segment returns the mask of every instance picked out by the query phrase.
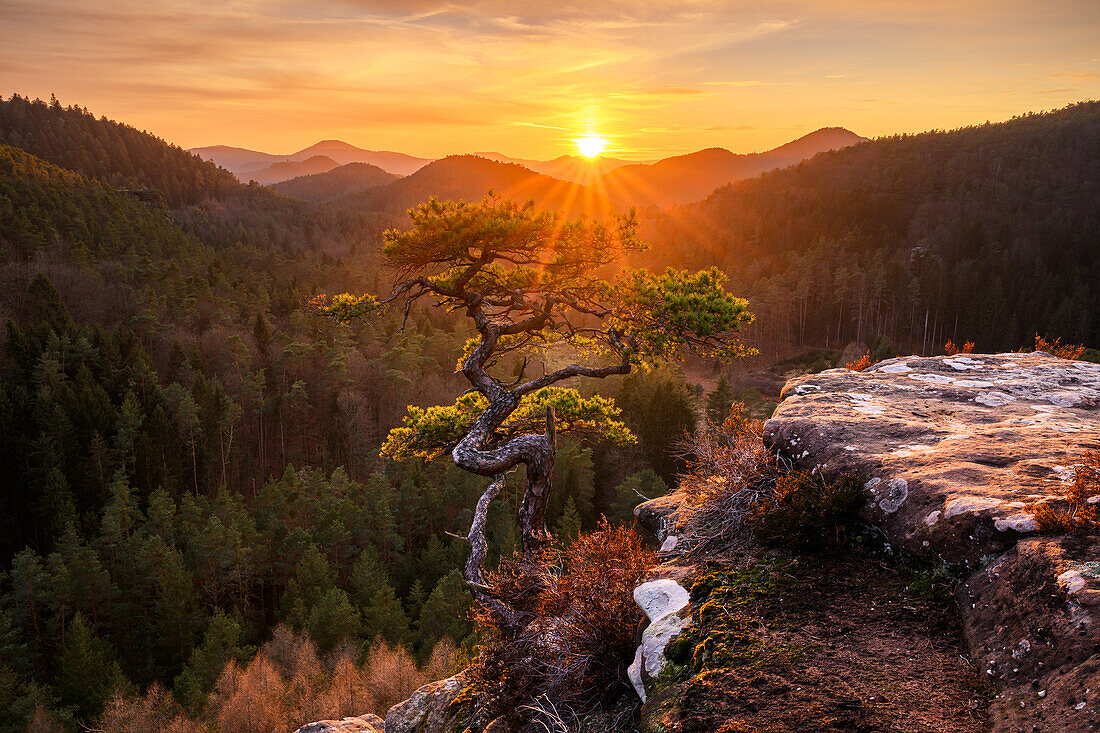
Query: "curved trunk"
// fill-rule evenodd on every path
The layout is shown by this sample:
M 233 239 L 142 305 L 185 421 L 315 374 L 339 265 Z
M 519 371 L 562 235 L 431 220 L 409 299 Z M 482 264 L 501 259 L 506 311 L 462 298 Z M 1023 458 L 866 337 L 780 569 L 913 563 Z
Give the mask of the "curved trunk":
M 484 450 L 480 447 L 491 433 L 514 409 L 518 401 L 513 398 L 489 406 L 470 431 L 452 450 L 452 458 L 458 467 L 479 475 L 494 476 L 521 464 L 526 465 L 528 482 L 518 516 L 520 526 L 522 551 L 526 554 L 549 544 L 550 537 L 545 528 L 545 511 L 551 488 L 555 453 L 554 445 L 553 408 L 547 407 L 547 433 L 543 435 L 526 435 L 517 437 L 494 449 Z

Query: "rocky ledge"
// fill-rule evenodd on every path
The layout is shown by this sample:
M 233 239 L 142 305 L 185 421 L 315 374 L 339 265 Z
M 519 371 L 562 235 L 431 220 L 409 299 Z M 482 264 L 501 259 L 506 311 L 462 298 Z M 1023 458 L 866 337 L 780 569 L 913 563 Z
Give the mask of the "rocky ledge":
M 790 380 L 784 388 L 778 408 L 763 429 L 765 442 L 803 468 L 862 475 L 869 495 L 863 515 L 888 535 L 892 541 L 919 555 L 936 554 L 945 561 L 977 567 L 984 558 L 1007 551 L 1021 537 L 1037 531 L 1034 510 L 1042 504 L 1065 502 L 1063 490 L 1073 477 L 1073 465 L 1087 448 L 1097 448 L 1100 434 L 1100 364 L 1064 360 L 1041 352 L 925 358 L 904 357 L 883 361 L 860 373 L 839 368 Z
M 1100 446 L 1100 365 L 1061 359 L 1041 352 L 943 357 L 904 357 L 883 361 L 862 372 L 837 369 L 793 379 L 784 387 L 781 403 L 764 427 L 765 443 L 803 469 L 857 474 L 865 480 L 866 500 L 861 513 L 896 546 L 969 569 L 957 596 L 973 661 L 1000 690 L 990 712 L 994 731 L 1100 731 L 1100 547 L 1093 541 L 1039 536 L 1034 511 L 1043 504 L 1061 504 L 1083 452 Z

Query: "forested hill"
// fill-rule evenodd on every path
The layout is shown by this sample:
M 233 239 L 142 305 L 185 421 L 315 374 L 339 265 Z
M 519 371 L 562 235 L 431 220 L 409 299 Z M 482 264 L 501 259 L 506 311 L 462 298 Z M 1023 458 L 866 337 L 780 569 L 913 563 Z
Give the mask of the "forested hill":
M 230 173 L 152 135 L 103 117 L 97 118 L 86 110 L 75 106 L 63 107 L 55 99 L 48 103 L 14 95 L 8 100 L 0 99 L 0 142 L 23 149 L 39 158 L 114 186 L 156 189 L 164 198 L 168 206 L 175 208 L 218 197 L 239 185 Z
M 693 267 L 719 265 L 733 276 L 735 290 L 751 297 L 758 317 L 755 338 L 764 349 L 780 351 L 788 345 L 834 345 L 885 337 L 902 352 L 928 352 L 948 339 L 974 339 L 982 351 L 1024 346 L 1037 332 L 1095 345 L 1100 339 L 1100 103 L 1090 101 L 1045 114 L 1030 114 L 1004 123 L 886 138 L 819 155 L 797 166 L 722 188 L 703 201 L 648 220 L 646 236 L 654 244 L 647 261 Z
M 400 178 L 372 164 L 353 162 L 322 173 L 301 176 L 273 184 L 271 189 L 285 195 L 300 199 L 318 201 L 330 200 L 352 193 L 388 184 Z
M 78 106 L 63 107 L 57 102 L 30 101 L 15 94 L 8 100 L 0 99 L 0 142 L 23 150 L 47 162 L 131 194 L 150 194 L 153 201 L 168 208 L 175 224 L 213 248 L 226 249 L 240 244 L 283 252 L 301 249 L 341 256 L 354 252 L 365 257 L 377 252 L 380 232 L 401 221 L 398 217 L 379 213 L 340 211 L 315 203 L 288 198 L 261 186 L 240 184 L 230 173 L 152 135 L 119 122 L 98 118 Z

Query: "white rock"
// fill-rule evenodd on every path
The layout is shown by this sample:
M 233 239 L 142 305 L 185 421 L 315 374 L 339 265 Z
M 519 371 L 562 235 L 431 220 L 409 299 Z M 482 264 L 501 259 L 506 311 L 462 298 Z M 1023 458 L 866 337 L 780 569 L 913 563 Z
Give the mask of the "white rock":
M 897 511 L 908 497 L 908 482 L 904 479 L 891 479 L 887 484 L 887 495 L 878 502 L 879 507 L 889 515 Z
M 1004 518 L 995 518 L 994 521 L 995 528 L 999 531 L 1006 531 L 1010 530 L 1023 533 L 1036 531 L 1038 528 L 1034 515 L 1027 513 L 1017 513 Z
M 1087 584 L 1086 580 L 1078 570 L 1068 570 L 1057 576 L 1057 582 L 1067 593 L 1072 594 L 1076 593 L 1083 589 Z
M 975 513 L 989 510 L 999 508 L 1003 502 L 999 499 L 991 497 L 962 497 L 948 502 L 945 508 L 943 517 L 946 519 L 966 513 Z
M 650 624 L 643 633 L 640 647 L 645 673 L 651 678 L 658 676 L 670 662 L 663 652 L 670 641 L 684 629 L 691 624 L 691 618 L 683 619 L 674 614 L 670 614 Z
M 671 579 L 660 579 L 642 584 L 635 588 L 633 596 L 636 603 L 646 615 L 652 623 L 687 606 L 690 601 L 690 596 L 687 590 Z

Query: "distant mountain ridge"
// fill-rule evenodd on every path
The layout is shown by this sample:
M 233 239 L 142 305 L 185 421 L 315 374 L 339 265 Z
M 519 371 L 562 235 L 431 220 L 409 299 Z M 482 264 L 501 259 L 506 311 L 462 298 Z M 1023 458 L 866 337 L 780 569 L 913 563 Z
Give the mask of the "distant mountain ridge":
M 840 127 L 820 129 L 764 153 L 739 154 L 717 147 L 654 161 L 641 162 L 602 156 L 593 158 L 565 155 L 549 160 L 515 158 L 498 152 L 477 152 L 470 155 L 498 163 L 518 165 L 536 174 L 590 187 L 619 207 L 656 205 L 663 207 L 700 200 L 719 187 L 738 180 L 754 177 L 766 171 L 786 167 L 825 151 L 846 147 L 868 139 Z M 228 169 L 243 181 L 254 180 L 264 185 L 270 185 L 304 175 L 324 173 L 318 157 L 336 162 L 326 170 L 351 163 L 365 163 L 399 176 L 409 176 L 433 161 L 396 152 L 363 150 L 340 140 L 324 140 L 288 156 L 277 156 L 262 152 L 224 146 L 193 148 L 189 151 Z M 328 198 L 336 198 L 333 181 L 316 184 L 326 188 Z M 352 175 L 345 179 L 352 187 L 347 193 L 362 190 Z M 314 159 L 313 169 L 300 165 Z
M 515 163 L 541 174 L 586 185 L 593 185 L 598 178 L 621 166 L 635 164 L 647 164 L 655 161 L 634 161 L 602 156 L 591 158 L 581 156 L 563 155 L 551 160 L 535 160 L 515 158 L 496 152 L 477 152 L 473 155 L 504 163 Z
M 736 154 L 724 148 L 710 148 L 684 155 L 667 158 L 648 165 L 636 164 L 617 167 L 603 176 L 603 184 L 612 200 L 622 205 L 656 205 L 663 208 L 676 204 L 684 204 L 703 199 L 716 189 L 733 182 L 755 177 L 767 171 L 786 167 L 813 157 L 819 153 L 851 146 L 868 140 L 843 128 L 823 128 L 764 153 Z
M 251 179 L 262 185 L 269 185 L 304 176 L 328 172 L 340 166 L 338 162 L 326 156 L 320 155 L 315 155 L 299 161 L 281 161 L 250 175 Z
M 352 163 L 367 163 L 399 176 L 408 175 L 432 161 L 398 152 L 366 150 L 338 140 L 324 140 L 289 155 L 278 155 L 236 147 L 220 145 L 192 148 L 188 151 L 229 171 L 245 182 L 253 180 L 266 185 L 290 179 L 301 175 L 322 172 L 274 166 L 284 163 L 301 163 L 318 156 L 332 160 L 334 164 L 329 169 Z
M 445 200 L 481 200 L 491 188 L 497 195 L 522 201 L 530 198 L 539 208 L 559 210 L 567 216 L 609 214 L 615 209 L 608 198 L 590 187 L 540 174 L 514 163 L 503 163 L 472 155 L 455 155 L 432 162 L 415 173 L 384 186 L 347 195 L 337 202 L 350 209 L 399 214 L 433 196 Z

